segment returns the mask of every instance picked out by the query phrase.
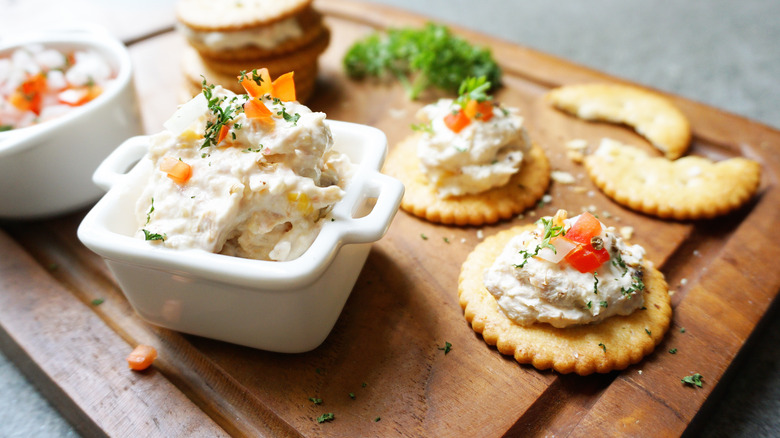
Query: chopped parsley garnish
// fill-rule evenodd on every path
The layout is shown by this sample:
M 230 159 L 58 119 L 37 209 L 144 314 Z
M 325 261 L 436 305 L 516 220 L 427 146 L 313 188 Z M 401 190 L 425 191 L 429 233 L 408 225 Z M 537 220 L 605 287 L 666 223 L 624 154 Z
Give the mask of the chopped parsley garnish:
M 403 28 L 389 29 L 385 38 L 376 33 L 354 43 L 347 52 L 343 60 L 343 64 L 347 74 L 353 78 L 376 77 L 389 77 L 397 79 L 407 92 L 408 99 L 415 100 L 426 88 L 437 88 L 452 93 L 457 92 L 461 83 L 467 78 L 485 76 L 494 87 L 500 84 L 501 70 L 493 58 L 489 49 L 472 46 L 468 41 L 453 35 L 446 26 L 429 23 L 422 28 Z
M 260 152 L 263 150 L 264 146 L 261 144 L 256 148 L 254 148 L 254 149 L 250 147 L 243 150 L 241 151 L 244 152 Z
M 652 334 L 650 330 L 646 328 L 645 329 L 645 333 L 646 331 L 647 335 L 652 336 Z
M 152 196 L 151 201 L 151 203 L 149 211 L 147 212 L 145 225 L 147 225 L 150 221 L 150 217 L 151 215 L 154 211 L 154 199 Z
M 204 142 L 201 149 L 212 145 L 216 146 L 219 134 L 223 126 L 227 126 L 237 112 L 240 106 L 234 106 L 235 98 L 232 99 L 228 104 L 223 107 L 223 103 L 226 99 L 213 96 L 214 84 L 208 85 L 204 77 L 202 84 L 202 92 L 207 101 L 208 107 L 216 120 L 207 120 L 204 136 Z
M 239 82 L 240 82 L 248 78 L 250 79 L 258 85 L 261 85 L 262 82 L 264 82 L 261 76 L 257 71 L 257 69 L 253 69 L 251 72 L 251 76 L 244 70 L 240 71 Z
M 486 93 L 491 89 L 491 84 L 484 75 L 479 77 L 467 77 L 460 85 L 458 91 L 459 96 L 455 102 L 457 104 L 464 109 L 470 100 L 474 100 L 478 102 L 482 102 L 493 99 Z
M 702 380 L 703 376 L 699 373 L 695 373 L 695 374 L 688 376 L 683 377 L 681 380 L 684 383 L 693 386 L 702 387 Z
M 317 422 L 320 423 L 331 421 L 333 421 L 335 417 L 333 413 L 326 413 L 324 414 L 323 414 L 317 418 Z
M 593 274 L 595 282 L 594 283 L 594 294 L 598 294 L 598 287 L 599 281 L 597 273 L 595 270 Z
M 643 272 L 639 269 L 632 277 L 632 285 L 628 288 L 621 288 L 621 293 L 626 296 L 629 296 L 637 292 L 644 290 L 645 286 L 643 282 Z
M 376 417 L 374 420 L 374 422 L 379 422 L 381 419 L 381 417 Z
M 14 129 L 12 125 L 0 125 L 0 132 L 10 131 L 10 130 Z
M 608 307 L 608 302 L 606 301 L 601 301 L 600 304 L 601 307 L 606 308 Z
M 420 236 L 423 240 L 428 240 L 428 238 L 425 234 L 421 233 Z
M 587 308 L 590 309 L 592 308 L 592 303 L 593 302 L 589 301 L 587 303 Z
M 93 306 L 97 306 L 103 303 L 104 302 L 104 298 L 96 298 L 91 301 L 91 303 Z
M 445 355 L 449 353 L 451 351 L 452 345 L 450 342 L 445 342 L 445 346 L 443 347 L 438 347 L 438 350 L 443 350 Z
M 348 394 L 350 398 L 354 400 L 356 397 L 354 392 L 351 392 Z
M 628 271 L 628 268 L 626 264 L 622 258 L 620 251 L 615 251 L 615 254 L 611 261 L 614 266 L 617 267 L 621 268 L 623 271 L 622 275 L 624 276 Z
M 310 397 L 309 400 L 310 401 L 316 405 L 318 405 L 322 403 L 324 401 L 320 398 Z
M 282 105 L 282 110 L 278 112 L 277 111 L 277 115 L 281 115 L 285 121 L 292 123 L 293 123 L 294 126 L 297 126 L 297 121 L 301 118 L 300 114 L 296 113 L 292 115 L 286 112 L 286 108 Z
M 676 354 L 678 350 L 677 348 L 673 348 L 667 351 L 671 354 Z
M 602 349 L 606 354 L 607 349 L 605 344 L 603 343 L 599 343 L 598 346 L 602 348 Z
M 430 123 L 412 124 L 410 128 L 414 131 L 426 133 L 430 134 L 434 134 L 434 131 L 432 126 L 432 122 L 428 122 Z
M 685 333 L 686 331 L 687 330 L 683 327 L 680 328 L 680 333 Z
M 145 229 L 142 229 L 143 232 L 145 237 L 145 240 L 150 241 L 162 241 L 166 240 L 167 236 L 163 234 L 153 233 Z
M 449 244 L 450 242 L 450 241 L 447 237 L 443 237 L 443 240 L 444 242 Z
M 553 222 L 552 219 L 541 218 L 540 221 L 544 226 L 544 233 L 542 241 L 539 245 L 537 245 L 533 253 L 526 250 L 518 251 L 524 258 L 523 263 L 513 266 L 517 268 L 523 268 L 529 259 L 536 256 L 542 248 L 548 248 L 552 249 L 554 253 L 558 253 L 556 249 L 549 241 L 553 238 L 565 234 L 564 231 L 563 226 L 553 226 Z

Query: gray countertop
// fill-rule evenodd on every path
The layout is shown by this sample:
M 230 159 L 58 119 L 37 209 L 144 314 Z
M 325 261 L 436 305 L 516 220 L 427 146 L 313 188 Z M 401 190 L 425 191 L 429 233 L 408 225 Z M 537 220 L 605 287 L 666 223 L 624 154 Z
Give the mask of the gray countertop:
M 724 0 L 675 0 L 660 2 L 633 0 L 560 0 L 556 2 L 496 0 L 372 0 L 423 14 L 436 20 L 459 25 L 542 51 L 645 85 L 689 98 L 780 129 L 780 25 L 780 2 L 761 0 L 730 1 Z M 776 304 L 754 336 L 754 342 L 741 353 L 717 391 L 717 403 L 708 403 L 695 421 L 703 436 L 756 437 L 780 435 L 780 316 Z M 0 437 L 65 437 L 78 435 L 25 379 L 0 351 Z

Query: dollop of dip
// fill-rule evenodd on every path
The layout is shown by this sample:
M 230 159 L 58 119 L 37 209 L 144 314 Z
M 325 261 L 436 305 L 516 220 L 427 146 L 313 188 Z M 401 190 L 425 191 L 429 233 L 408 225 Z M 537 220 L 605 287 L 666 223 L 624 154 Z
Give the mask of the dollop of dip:
M 483 280 L 486 288 L 495 298 L 501 311 L 513 322 L 525 326 L 540 322 L 561 328 L 573 325 L 595 323 L 615 315 L 628 315 L 643 306 L 644 300 L 643 295 L 644 285 L 642 281 L 644 249 L 638 245 L 627 245 L 612 227 L 606 227 L 591 215 L 588 219 L 601 225 L 592 239 L 598 248 L 606 251 L 609 257 L 590 273 L 581 263 L 582 258 L 574 253 L 580 247 L 564 240 L 565 236 L 580 219 L 582 215 L 565 220 L 565 212 L 560 212 L 553 218 L 542 218 L 535 229 L 524 232 L 512 238 L 492 266 L 485 271 Z M 583 269 L 576 269 L 572 263 Z
M 417 116 L 424 128 L 417 146 L 417 153 L 421 163 L 421 169 L 436 190 L 438 196 L 444 198 L 479 193 L 507 183 L 513 174 L 520 170 L 524 154 L 528 152 L 531 143 L 523 126 L 523 118 L 519 116 L 515 108 L 504 108 L 491 102 L 481 110 L 489 113 L 468 119 L 467 126 L 454 130 L 447 121 L 447 117 L 459 113 L 462 109 L 457 100 L 442 99 L 419 110 Z
M 96 52 L 91 50 L 80 50 L 64 52 L 37 44 L 16 49 L 8 56 L 0 57 L 0 131 L 4 131 L 26 127 L 58 117 L 96 98 L 109 86 L 115 77 L 115 73 L 105 60 Z
M 311 245 L 333 206 L 342 198 L 353 167 L 348 157 L 334 150 L 331 132 L 325 122 L 326 115 L 293 101 L 284 102 L 267 94 L 260 99 L 272 114 L 265 118 L 251 118 L 244 110 L 244 104 L 252 98 L 246 95 L 237 95 L 218 86 L 211 86 L 180 108 L 165 125 L 166 130 L 152 137 L 148 157 L 155 168 L 136 205 L 136 214 L 139 225 L 137 236 L 169 248 L 194 249 L 254 259 L 281 261 L 296 259 Z M 185 169 L 177 172 L 176 165 Z

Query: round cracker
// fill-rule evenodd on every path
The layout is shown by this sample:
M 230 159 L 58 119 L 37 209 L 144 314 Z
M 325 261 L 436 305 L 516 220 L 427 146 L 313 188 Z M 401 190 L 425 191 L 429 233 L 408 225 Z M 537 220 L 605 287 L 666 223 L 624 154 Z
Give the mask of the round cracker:
M 761 168 L 757 162 L 739 157 L 716 162 L 698 156 L 688 156 L 672 161 L 662 157 L 651 157 L 646 152 L 610 139 L 603 139 L 597 151 L 584 159 L 588 174 L 595 185 L 614 201 L 636 211 L 666 219 L 686 220 L 707 219 L 726 214 L 745 204 L 757 193 L 761 178 Z
M 204 31 L 224 31 L 244 29 L 261 25 L 265 25 L 280 21 L 297 14 L 311 6 L 312 0 L 244 0 L 229 3 L 211 0 L 179 0 L 176 5 L 176 15 L 179 21 L 191 28 Z
M 410 213 L 435 223 L 476 226 L 493 223 L 510 218 L 536 204 L 546 191 L 550 181 L 550 164 L 542 149 L 536 143 L 532 145 L 529 153 L 524 154 L 520 171 L 513 175 L 507 184 L 481 193 L 445 198 L 439 197 L 420 168 L 420 163 L 417 154 L 417 143 L 420 133 L 409 137 L 392 149 L 389 154 L 385 166 L 385 172 L 403 182 L 406 190 L 401 202 L 401 208 Z
M 462 266 L 459 278 L 459 299 L 465 317 L 475 332 L 480 333 L 487 344 L 496 346 L 500 353 L 513 356 L 517 362 L 531 365 L 540 370 L 551 369 L 563 374 L 574 373 L 584 375 L 620 370 L 638 362 L 652 351 L 661 341 L 670 324 L 672 312 L 667 284 L 662 273 L 653 267 L 652 263 L 646 261 L 644 265 L 644 309 L 637 310 L 627 316 L 613 316 L 599 323 L 558 328 L 545 323 L 540 323 L 524 326 L 514 323 L 503 314 L 494 298 L 483 285 L 483 272 L 490 267 L 513 236 L 536 227 L 531 224 L 505 230 L 487 238 L 471 252 Z
M 643 136 L 670 159 L 677 159 L 687 151 L 691 138 L 691 130 L 689 122 L 682 112 L 667 99 L 656 93 L 643 89 L 626 85 L 593 83 L 563 86 L 549 91 L 546 97 L 555 107 L 585 120 L 604 121 L 629 125 L 638 133 Z
M 296 38 L 286 40 L 271 48 L 264 48 L 252 45 L 230 49 L 213 49 L 193 38 L 188 38 L 188 42 L 205 58 L 218 61 L 239 62 L 245 61 L 250 62 L 259 58 L 269 58 L 293 53 L 306 47 L 316 41 L 321 46 L 324 40 L 324 46 L 317 52 L 318 56 L 328 44 L 329 38 L 323 38 L 326 31 L 321 14 L 312 8 L 307 8 L 295 17 L 299 27 L 303 30 L 303 34 Z M 255 28 L 237 30 L 236 32 L 250 31 Z
M 255 68 L 264 67 L 268 69 L 273 79 L 274 78 L 284 73 L 295 70 L 302 70 L 316 62 L 318 58 L 328 47 L 330 40 L 330 32 L 327 28 L 323 27 L 317 37 L 307 45 L 293 52 L 285 54 L 267 57 L 261 57 L 249 59 L 219 60 L 201 56 L 200 61 L 213 71 L 225 74 L 234 74 L 238 75 L 240 71 L 250 71 Z
M 193 48 L 185 47 L 182 58 L 182 69 L 187 81 L 200 88 L 204 77 L 208 84 L 217 84 L 238 94 L 244 94 L 245 91 L 237 79 L 242 70 L 249 71 L 253 69 L 266 67 L 262 60 L 246 69 L 240 69 L 230 73 L 226 73 L 212 69 L 213 63 L 207 65 Z M 275 78 L 287 72 L 293 71 L 296 88 L 296 97 L 299 102 L 304 103 L 311 97 L 315 88 L 318 69 L 318 59 L 316 56 L 308 60 L 308 64 L 301 64 L 296 68 L 281 68 L 275 64 L 273 70 L 269 68 L 270 77 Z

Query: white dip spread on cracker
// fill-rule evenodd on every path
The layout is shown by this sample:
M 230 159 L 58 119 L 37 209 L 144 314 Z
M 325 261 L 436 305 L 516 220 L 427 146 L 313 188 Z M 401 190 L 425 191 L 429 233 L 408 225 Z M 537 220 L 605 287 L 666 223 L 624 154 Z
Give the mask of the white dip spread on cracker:
M 187 39 L 203 45 L 212 50 L 229 50 L 252 46 L 264 49 L 273 49 L 286 41 L 301 37 L 304 32 L 295 18 L 291 17 L 274 23 L 245 30 L 208 31 L 198 30 L 180 24 L 177 29 L 183 33 Z
M 341 199 L 352 167 L 348 157 L 332 149 L 333 140 L 324 115 L 294 101 L 284 102 L 268 94 L 257 100 L 269 111 L 259 116 L 244 105 L 251 99 L 248 95 L 236 95 L 219 87 L 210 87 L 181 107 L 165 125 L 166 130 L 152 137 L 148 157 L 153 167 L 153 172 L 137 203 L 136 214 L 139 224 L 137 236 L 169 248 L 202 250 L 247 258 L 282 261 L 297 258 L 310 246 L 333 205 Z
M 580 324 L 595 323 L 614 315 L 627 315 L 643 306 L 642 264 L 645 251 L 640 245 L 627 245 L 612 227 L 606 227 L 588 212 L 566 220 L 564 211 L 560 211 L 554 218 L 542 218 L 535 229 L 518 234 L 509 242 L 490 268 L 485 271 L 483 280 L 486 288 L 495 298 L 501 311 L 513 322 L 523 325 L 543 322 L 559 328 Z
M 477 83 L 474 89 L 462 89 L 461 96 L 457 100 L 443 99 L 420 109 L 417 116 L 422 123 L 422 134 L 418 143 L 417 153 L 421 162 L 422 171 L 426 175 L 440 197 L 447 197 L 478 193 L 506 184 L 512 175 L 519 171 L 524 155 L 530 149 L 530 141 L 523 125 L 523 118 L 518 115 L 516 109 L 505 109 L 492 102 L 484 93 L 489 83 Z

